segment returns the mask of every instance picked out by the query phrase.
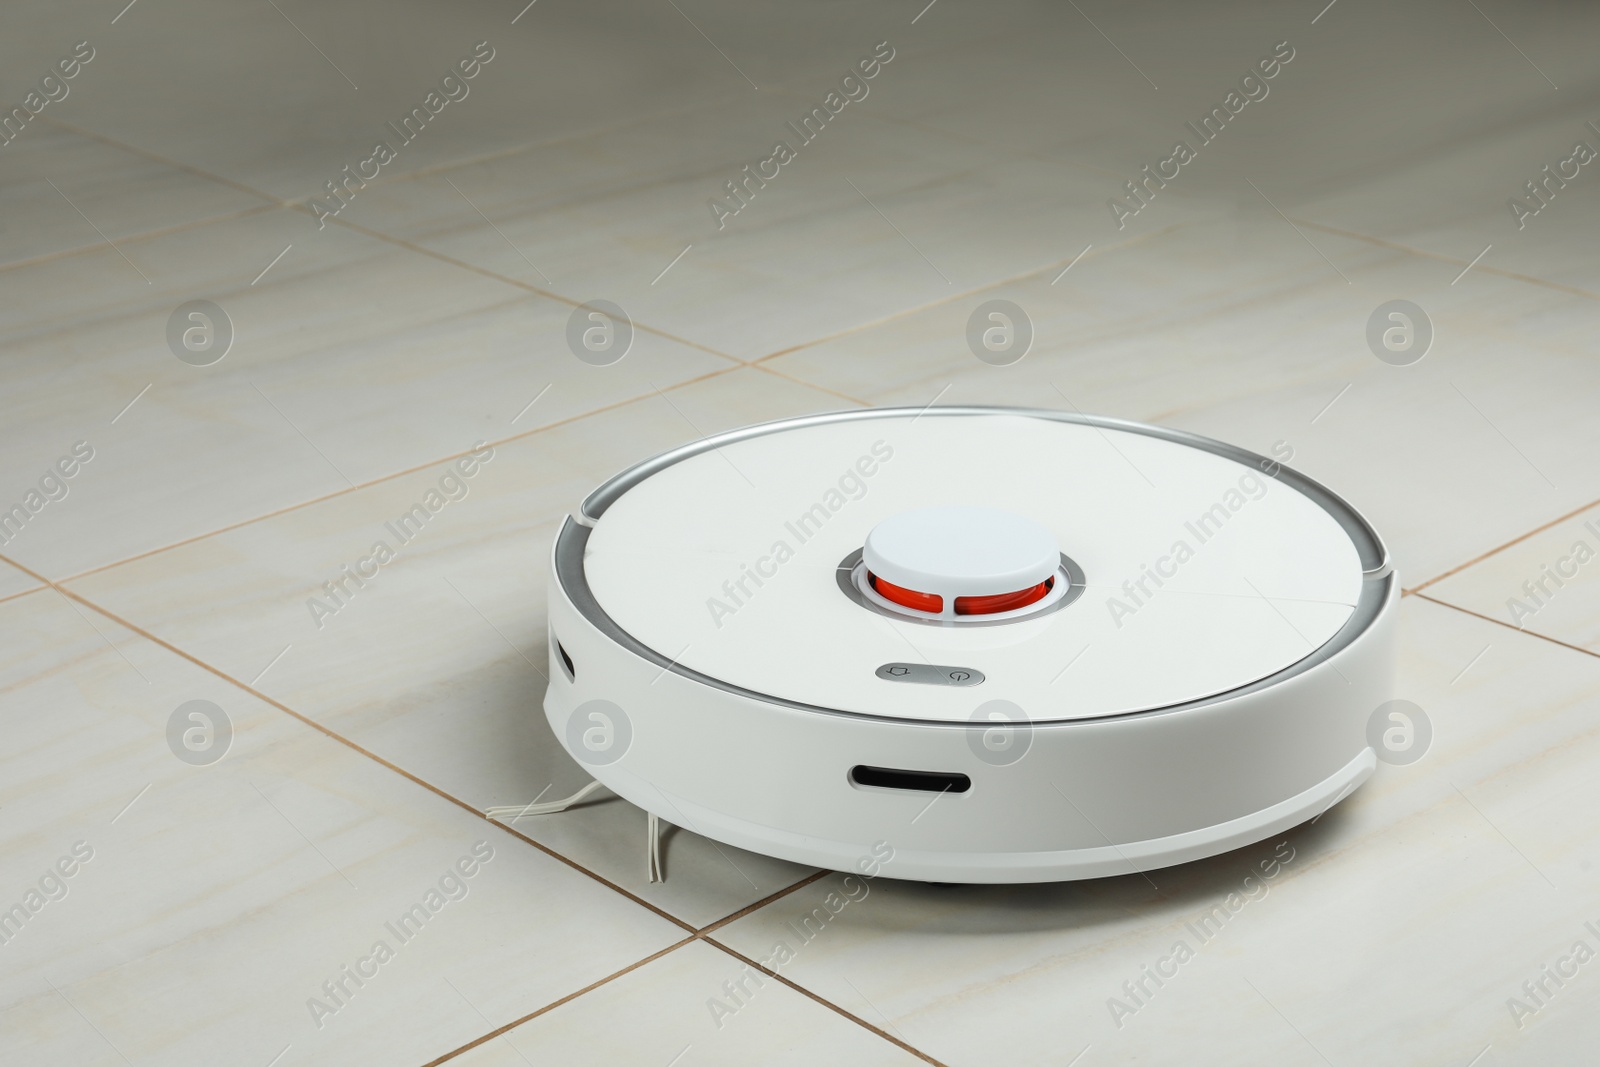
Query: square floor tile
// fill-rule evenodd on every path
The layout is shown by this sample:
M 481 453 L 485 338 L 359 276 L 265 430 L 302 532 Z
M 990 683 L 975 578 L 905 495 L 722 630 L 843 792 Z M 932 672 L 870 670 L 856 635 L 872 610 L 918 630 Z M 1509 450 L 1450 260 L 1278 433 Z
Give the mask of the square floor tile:
M 122 249 L 154 282 L 150 285 L 109 248 L 25 266 L 3 275 L 25 306 L 8 319 L 8 386 L 0 402 L 0 501 L 22 499 L 74 446 L 91 455 L 60 500 L 42 500 L 23 530 L 0 551 L 53 577 L 64 577 L 432 461 L 730 366 L 728 361 L 639 328 L 623 361 L 604 368 L 577 359 L 566 340 L 574 308 L 431 257 L 331 225 L 320 232 L 311 216 L 283 210 L 123 244 Z M 180 310 L 197 299 L 221 309 Z
M 560 521 L 607 476 L 670 446 L 743 423 L 839 406 L 832 397 L 755 369 L 743 369 L 499 446 L 470 478 L 452 478 L 467 489 L 401 545 L 393 525 L 455 468 L 436 466 L 87 576 L 71 588 L 478 809 L 571 795 L 588 779 L 553 738 L 541 709 L 548 658 L 544 608 L 550 544 Z M 644 813 L 613 797 L 563 814 L 517 819 L 516 828 L 697 926 L 709 923 L 805 877 L 809 869 L 721 846 L 681 829 L 666 835 L 666 883 L 646 881 Z M 341 575 L 383 540 L 397 556 L 359 587 Z M 323 584 L 344 581 L 345 594 L 331 602 Z M 313 599 L 338 610 L 313 612 Z
M 767 93 L 573 141 L 557 152 L 533 150 L 378 186 L 357 195 L 344 218 L 580 301 L 601 298 L 616 302 L 635 319 L 742 359 L 764 356 L 1052 264 L 1063 264 L 1091 239 L 1114 245 L 1118 235 L 1101 236 L 1100 178 L 1074 168 L 1047 164 L 846 107 L 807 142 L 796 133 L 802 119 L 826 93 L 826 83 L 812 92 Z M 744 175 L 741 168 L 772 155 L 779 140 L 796 152 L 791 162 Z M 898 57 L 873 80 L 893 78 Z
M 265 200 L 217 181 L 149 159 L 130 151 L 37 120 L 0 149 L 0 169 L 8 178 L 0 192 L 0 266 L 52 254 L 97 247 L 143 233 L 196 224 L 212 218 L 271 207 Z
M 73 82 L 73 94 L 44 112 L 116 140 L 286 199 L 322 196 L 344 167 L 367 159 L 380 139 L 395 149 L 391 175 L 601 129 L 647 116 L 757 93 L 748 77 L 767 87 L 821 64 L 847 66 L 879 39 L 870 25 L 837 42 L 860 17 L 855 8 L 794 11 L 774 2 L 708 9 L 697 4 L 643 8 L 616 3 L 529 6 L 475 1 L 450 5 L 354 3 L 331 8 L 299 1 L 224 10 L 196 1 L 136 6 L 111 23 L 103 7 L 80 0 L 67 4 L 18 4 L 0 54 L 6 62 L 8 99 L 20 97 L 74 42 L 88 37 L 98 53 Z M 473 78 L 446 83 L 460 63 L 480 59 Z M 425 108 L 422 128 L 394 132 L 416 108 Z M 227 116 L 226 134 L 217 133 L 217 115 Z
M 42 584 L 20 569 L 5 563 L 0 563 L 0 600 L 19 595 L 33 589 L 39 588 Z
M 267 1063 L 287 1047 L 294 1063 L 425 1061 L 489 1029 L 461 1000 L 501 1023 L 512 1021 L 678 941 L 683 929 L 385 767 L 56 592 L 40 591 L 0 604 L 8 640 L 0 667 L 7 693 L 0 847 L 8 877 L 0 997 L 0 1047 L 7 1062 Z
M 1595 564 L 1600 552 L 1600 510 L 1590 507 L 1464 568 L 1427 587 L 1427 595 L 1465 608 L 1506 624 L 1600 654 L 1600 585 Z
M 1600 366 L 1584 355 L 1575 335 L 1591 314 L 1589 301 L 1537 285 L 1485 274 L 1453 285 L 1450 265 L 1356 240 L 1315 232 L 1313 247 L 1277 216 L 1249 212 L 1197 222 L 1105 252 L 1091 251 L 1069 273 L 1043 272 L 773 359 L 770 365 L 795 377 L 877 404 L 996 403 L 1079 411 L 1174 425 L 1272 455 L 1324 482 L 1368 515 L 1391 548 L 1407 586 L 1419 584 L 1600 496 L 1600 479 L 1579 442 L 1594 437 L 1589 399 L 1600 386 Z M 1366 336 L 1381 306 L 1398 297 L 1418 303 L 1431 324 L 1432 343 L 1421 361 L 1401 366 L 1379 359 Z M 982 305 L 989 300 L 1008 300 L 1021 312 L 1010 342 L 1020 347 L 1029 328 L 1033 346 L 1019 362 L 997 367 L 976 357 L 967 334 L 994 327 Z M 1130 492 L 1146 488 L 1130 473 Z
M 1551 1045 L 1570 1047 L 1589 1001 L 1577 991 L 1553 1000 L 1520 1030 L 1505 1007 L 1526 979 L 1563 952 L 1594 922 L 1596 786 L 1586 768 L 1599 754 L 1590 724 L 1600 692 L 1600 663 L 1424 601 L 1408 600 L 1402 610 L 1401 695 L 1421 706 L 1433 725 L 1432 748 L 1410 767 L 1387 766 L 1339 809 L 1274 839 L 1208 860 L 1123 878 L 1040 886 L 948 887 L 830 875 L 737 921 L 714 936 L 758 960 L 790 957 L 780 973 L 949 1064 L 1064 1063 L 1090 1048 L 1083 1062 L 1164 1062 L 1176 1047 L 1203 1064 L 1270 1059 L 1275 1062 L 1466 1062 L 1490 1043 L 1507 1062 L 1530 1062 L 1536 1034 L 1552 1033 Z
M 457 1061 L 462 1067 L 514 1067 L 532 1062 L 675 1063 L 683 1067 L 709 1067 L 713 1065 L 846 1063 L 855 1064 L 911 1065 L 923 1061 L 868 1030 L 709 945 L 694 942 L 463 1054 Z M 629 1026 L 615 1026 L 618 1018 L 627 1018 Z

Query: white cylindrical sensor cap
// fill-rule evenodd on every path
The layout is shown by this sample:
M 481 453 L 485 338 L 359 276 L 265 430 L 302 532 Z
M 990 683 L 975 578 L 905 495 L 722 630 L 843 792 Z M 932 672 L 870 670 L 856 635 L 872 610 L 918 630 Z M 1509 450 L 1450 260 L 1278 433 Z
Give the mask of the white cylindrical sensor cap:
M 1060 564 L 1060 550 L 1051 532 L 1036 521 L 1008 511 L 982 507 L 944 506 L 906 511 L 879 522 L 866 537 L 863 556 L 868 572 L 901 588 L 950 597 L 999 595 L 1026 589 L 1052 578 Z

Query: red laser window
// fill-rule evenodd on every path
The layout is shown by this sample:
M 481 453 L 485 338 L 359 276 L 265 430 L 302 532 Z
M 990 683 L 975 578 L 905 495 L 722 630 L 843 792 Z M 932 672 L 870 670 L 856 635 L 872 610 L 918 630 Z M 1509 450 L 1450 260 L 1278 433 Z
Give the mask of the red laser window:
M 1054 577 L 1038 585 L 1019 591 L 994 595 L 956 597 L 954 604 L 956 615 L 980 615 L 1000 613 L 1021 609 L 1042 599 L 1053 589 Z M 895 604 L 932 614 L 940 614 L 944 602 L 941 596 L 907 589 L 894 585 L 869 572 L 868 581 L 877 593 Z
M 943 600 L 940 595 L 918 592 L 900 587 L 883 580 L 868 572 L 868 581 L 877 593 L 893 603 L 916 610 L 936 614 L 942 612 Z
M 1012 593 L 994 595 L 957 597 L 954 602 L 955 612 L 959 615 L 984 615 L 1016 610 L 1034 603 L 1045 597 L 1053 587 L 1054 578 L 1030 588 Z

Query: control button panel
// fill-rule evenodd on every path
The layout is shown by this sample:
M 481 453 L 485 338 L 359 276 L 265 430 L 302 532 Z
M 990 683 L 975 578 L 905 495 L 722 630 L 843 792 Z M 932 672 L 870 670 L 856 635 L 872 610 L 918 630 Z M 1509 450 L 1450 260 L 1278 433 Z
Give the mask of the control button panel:
M 919 663 L 892 662 L 880 666 L 875 672 L 877 677 L 885 680 L 921 684 L 955 686 L 972 686 L 980 684 L 986 679 L 983 673 L 969 668 Z

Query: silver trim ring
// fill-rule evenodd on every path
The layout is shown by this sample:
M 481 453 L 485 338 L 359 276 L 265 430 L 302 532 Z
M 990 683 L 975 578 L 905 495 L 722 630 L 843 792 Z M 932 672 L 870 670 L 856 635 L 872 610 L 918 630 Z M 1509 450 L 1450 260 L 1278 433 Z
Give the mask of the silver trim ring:
M 733 695 L 794 710 L 888 723 L 963 729 L 977 728 L 972 723 L 878 715 L 812 705 L 739 687 L 691 669 L 649 648 L 618 626 L 600 606 L 588 584 L 582 561 L 594 524 L 620 496 L 646 478 L 682 460 L 739 441 L 806 426 L 861 419 L 990 415 L 1023 416 L 1133 432 L 1201 449 L 1254 468 L 1298 490 L 1324 508 L 1346 532 L 1357 549 L 1365 577 L 1355 610 L 1332 638 L 1300 660 L 1271 675 L 1244 686 L 1173 705 L 1087 718 L 1029 720 L 1035 725 L 1076 726 L 1175 713 L 1213 705 L 1274 686 L 1326 662 L 1361 636 L 1376 621 L 1398 580 L 1381 539 L 1361 515 L 1343 499 L 1314 480 L 1253 452 L 1198 435 L 1114 418 L 999 406 L 876 408 L 827 413 L 756 425 L 708 437 L 643 461 L 606 481 L 585 499 L 579 515 L 566 517 L 552 548 L 555 579 L 578 612 L 609 640 L 667 672 Z
M 698 454 L 752 438 L 804 427 L 860 420 L 902 417 L 1023 416 L 1135 433 L 1189 446 L 1238 462 L 1293 487 L 1320 505 L 1338 522 L 1356 546 L 1364 574 L 1385 574 L 1389 557 L 1378 534 L 1350 504 L 1318 482 L 1271 459 L 1230 444 L 1188 432 L 1116 418 L 1020 407 L 966 405 L 922 408 L 870 408 L 824 413 L 755 425 L 711 436 L 660 454 L 627 469 L 600 485 L 583 501 L 580 520 L 592 526 L 617 499 L 639 482 L 667 467 Z

